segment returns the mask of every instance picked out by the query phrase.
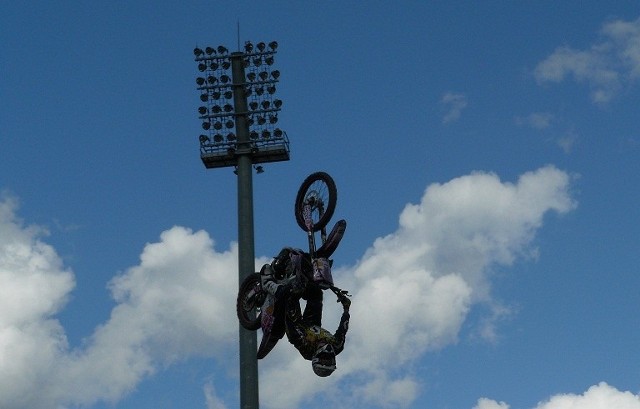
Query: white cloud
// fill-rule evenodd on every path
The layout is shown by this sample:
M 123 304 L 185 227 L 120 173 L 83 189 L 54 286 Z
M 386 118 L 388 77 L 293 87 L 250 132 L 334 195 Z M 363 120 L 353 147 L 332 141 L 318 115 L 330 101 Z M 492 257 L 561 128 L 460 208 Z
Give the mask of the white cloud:
M 628 391 L 620 391 L 614 387 L 608 385 L 607 383 L 602 382 L 597 385 L 592 386 L 581 395 L 571 394 L 560 394 L 552 396 L 549 400 L 538 404 L 534 409 L 636 409 L 640 409 L 640 395 L 634 394 Z M 481 398 L 473 409 L 509 409 L 509 406 L 503 402 L 498 403 L 495 401 L 485 398 Z
M 586 82 L 591 89 L 591 100 L 596 103 L 606 103 L 618 94 L 623 87 L 635 83 L 640 77 L 640 19 L 630 22 L 619 20 L 607 23 L 602 27 L 600 40 L 585 50 L 577 50 L 567 46 L 563 46 L 558 48 L 535 68 L 534 75 L 538 82 L 561 82 L 567 77 L 572 77 L 578 82 Z
M 159 367 L 193 356 L 222 355 L 236 344 L 237 330 L 234 307 L 237 284 L 237 247 L 219 254 L 212 249 L 214 244 L 206 232 L 193 232 L 179 226 L 163 232 L 159 243 L 146 244 L 139 264 L 112 280 L 109 286 L 117 303 L 108 321 L 100 325 L 80 348 L 70 349 L 60 323 L 53 317 L 64 305 L 74 284 L 73 273 L 62 268 L 62 262 L 53 249 L 42 241 L 42 229 L 24 226 L 15 217 L 16 200 L 5 198 L 0 204 L 0 405 L 3 409 L 24 408 L 52 408 L 52 401 L 62 405 L 80 404 L 89 405 L 99 400 L 116 401 L 129 392 L 145 377 L 157 371 Z M 38 390 L 37 394 L 28 392 Z
M 544 112 L 536 112 L 532 113 L 525 117 L 516 117 L 516 124 L 521 125 L 525 125 L 539 130 L 546 129 L 550 127 L 553 119 L 554 119 L 554 115 L 550 113 Z
M 458 178 L 444 184 L 434 184 L 428 187 L 420 203 L 407 205 L 401 214 L 397 231 L 383 238 L 378 238 L 355 267 L 339 269 L 334 277 L 339 284 L 353 291 L 351 327 L 345 350 L 338 358 L 338 370 L 329 378 L 320 382 L 313 378 L 307 364 L 293 363 L 295 353 L 289 345 L 287 352 L 265 360 L 263 397 L 275 408 L 292 407 L 292 401 L 278 395 L 278 383 L 296 382 L 295 395 L 300 399 L 330 388 L 340 389 L 340 385 L 351 385 L 350 390 L 343 390 L 345 407 L 357 407 L 363 402 L 378 402 L 379 406 L 401 407 L 411 402 L 391 399 L 396 395 L 389 391 L 395 388 L 410 390 L 421 382 L 412 375 L 411 364 L 426 352 L 454 343 L 469 310 L 475 302 L 491 302 L 488 275 L 494 264 L 510 265 L 518 256 L 532 256 L 537 253 L 531 245 L 535 232 L 541 227 L 544 215 L 551 210 L 564 213 L 576 207 L 569 194 L 570 176 L 550 165 L 521 176 L 516 184 L 500 181 L 496 175 L 480 172 Z M 339 311 L 329 312 L 332 303 L 328 302 L 325 318 L 327 328 L 334 328 Z M 496 318 L 508 312 L 496 310 Z M 488 327 L 487 337 L 496 336 Z
M 75 351 L 65 359 L 60 383 L 64 386 L 75 385 L 73 394 L 65 398 L 74 403 L 89 404 L 98 399 L 114 401 L 131 391 L 143 378 L 155 372 L 160 366 L 193 356 L 221 355 L 230 348 L 237 335 L 234 306 L 237 283 L 237 250 L 234 245 L 230 251 L 216 253 L 213 249 L 214 243 L 205 231 L 194 232 L 182 227 L 175 227 L 162 233 L 160 242 L 147 244 L 140 257 L 140 264 L 112 280 L 109 286 L 118 305 L 114 308 L 108 321 L 96 329 L 81 351 Z
M 205 399 L 206 399 L 207 409 L 227 409 L 227 407 L 221 399 L 217 396 L 215 388 L 212 382 L 207 382 L 204 387 Z
M 448 111 L 443 118 L 443 123 L 447 123 L 456 121 L 460 118 L 462 110 L 465 109 L 468 103 L 466 95 L 460 93 L 446 92 L 441 99 L 441 104 L 445 106 Z
M 44 387 L 67 346 L 67 341 L 60 323 L 52 317 L 65 305 L 69 291 L 74 287 L 74 279 L 72 273 L 62 267 L 62 263 L 52 247 L 42 242 L 41 238 L 46 232 L 34 226 L 25 226 L 15 216 L 17 201 L 13 198 L 5 196 L 0 198 L 0 407 L 9 409 L 13 408 L 38 407 L 29 403 L 35 387 Z
M 581 395 L 569 394 L 562 394 L 553 396 L 549 401 L 540 404 L 534 409 L 572 409 L 576 408 L 585 409 L 640 409 L 640 396 L 627 391 L 620 391 L 613 387 L 603 382 L 596 385 L 592 386 Z
M 499 402 L 485 398 L 480 398 L 477 403 L 477 405 L 472 409 L 509 409 L 510 406 L 508 405 L 504 402 Z
M 537 253 L 531 243 L 547 212 L 565 213 L 575 206 L 569 192 L 570 178 L 566 173 L 549 166 L 522 175 L 516 183 L 502 182 L 496 175 L 479 172 L 428 187 L 419 203 L 407 205 L 400 216 L 396 232 L 376 240 L 355 266 L 336 268 L 335 282 L 353 292 L 352 318 L 345 351 L 338 358 L 338 370 L 331 377 L 320 379 L 313 374 L 308 361 L 304 361 L 284 338 L 261 364 L 261 399 L 265 408 L 291 408 L 321 395 L 335 407 L 359 406 L 362 401 L 382 407 L 404 407 L 418 397 L 421 381 L 414 373 L 413 362 L 425 353 L 454 343 L 469 311 L 475 303 L 484 302 L 493 307 L 488 276 L 494 265 L 510 265 L 517 257 L 533 257 Z M 139 263 L 113 279 L 109 287 L 117 304 L 110 316 L 80 347 L 69 349 L 63 329 L 53 315 L 61 309 L 73 286 L 73 274 L 64 268 L 54 249 L 43 243 L 36 228 L 25 227 L 14 219 L 15 203 L 7 199 L 0 203 L 0 288 L 12 288 L 19 296 L 1 297 L 0 324 L 0 408 L 50 408 L 54 402 L 60 405 L 90 405 L 99 400 L 115 402 L 134 389 L 141 380 L 173 362 L 196 356 L 214 356 L 224 363 L 237 347 L 237 322 L 234 309 L 237 286 L 237 247 L 218 253 L 208 233 L 177 226 L 162 233 L 158 242 L 146 244 Z M 341 312 L 328 294 L 324 326 L 334 330 Z M 212 381 L 203 387 L 208 407 L 224 408 Z M 295 383 L 296 387 L 282 395 L 281 384 Z M 495 327 L 487 326 L 487 338 L 495 335 Z M 508 312 L 497 309 L 493 312 L 496 318 Z M 25 392 L 34 389 L 41 391 L 37 396 Z M 332 395 L 320 393 L 332 389 Z
M 577 133 L 574 129 L 569 129 L 560 137 L 556 141 L 559 147 L 566 153 L 570 153 L 575 145 L 579 141 L 579 137 Z

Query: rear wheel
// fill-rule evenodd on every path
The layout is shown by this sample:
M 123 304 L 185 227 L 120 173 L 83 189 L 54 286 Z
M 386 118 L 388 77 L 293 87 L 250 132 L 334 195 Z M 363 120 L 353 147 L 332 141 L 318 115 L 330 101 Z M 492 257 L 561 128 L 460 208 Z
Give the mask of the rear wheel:
M 238 318 L 241 326 L 249 330 L 257 330 L 261 325 L 261 308 L 265 298 L 265 293 L 262 291 L 260 273 L 252 273 L 244 279 L 239 288 L 236 307 Z
M 308 176 L 301 185 L 297 193 L 295 204 L 295 214 L 298 225 L 305 231 L 311 231 L 315 232 L 321 230 L 327 225 L 334 213 L 337 201 L 337 189 L 334 181 L 330 175 L 324 172 L 317 172 Z

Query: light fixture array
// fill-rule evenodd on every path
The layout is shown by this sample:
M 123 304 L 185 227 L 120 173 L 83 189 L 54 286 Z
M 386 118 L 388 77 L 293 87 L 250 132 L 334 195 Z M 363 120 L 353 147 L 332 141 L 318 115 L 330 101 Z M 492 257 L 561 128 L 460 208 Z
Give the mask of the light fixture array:
M 200 92 L 201 105 L 198 109 L 199 117 L 202 121 L 203 132 L 199 138 L 202 153 L 224 149 L 234 149 L 237 143 L 236 124 L 238 116 L 245 116 L 250 140 L 256 148 L 272 141 L 286 139 L 286 134 L 277 126 L 278 114 L 282 105 L 282 101 L 274 97 L 281 72 L 272 68 L 278 43 L 274 41 L 268 44 L 262 42 L 255 44 L 246 41 L 243 54 L 236 53 L 230 54 L 228 49 L 221 45 L 217 49 L 207 46 L 204 50 L 196 47 L 194 53 L 200 74 L 196 79 L 197 88 Z M 233 78 L 231 61 L 232 55 L 243 60 L 245 77 L 241 79 Z M 239 97 L 245 99 L 247 106 L 247 112 L 237 112 L 234 101 Z M 234 96 L 234 92 L 244 92 L 244 95 Z

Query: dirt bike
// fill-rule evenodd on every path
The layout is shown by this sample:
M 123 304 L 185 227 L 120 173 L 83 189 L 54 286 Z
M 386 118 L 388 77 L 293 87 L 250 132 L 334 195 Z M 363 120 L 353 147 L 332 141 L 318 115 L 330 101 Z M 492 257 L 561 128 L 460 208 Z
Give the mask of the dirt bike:
M 337 201 L 337 190 L 334 180 L 326 172 L 317 172 L 308 176 L 299 187 L 296 197 L 294 211 L 297 223 L 301 229 L 307 233 L 309 249 L 308 254 L 298 249 L 292 249 L 291 260 L 295 268 L 286 275 L 276 278 L 279 284 L 295 283 L 299 286 L 310 282 L 325 290 L 330 290 L 337 296 L 339 301 L 348 296 L 348 291 L 338 288 L 334 284 L 331 272 L 331 256 L 337 248 L 344 234 L 347 221 L 341 220 L 336 223 L 329 234 L 326 233 L 326 227 L 334 213 Z M 278 300 L 263 287 L 263 276 L 271 266 L 266 263 L 260 271 L 247 276 L 240 285 L 236 305 L 237 316 L 241 325 L 248 330 L 256 330 L 262 327 L 263 337 L 258 353 L 259 360 L 267 355 L 284 335 L 284 308 L 283 301 Z M 322 245 L 316 250 L 316 235 L 319 231 Z

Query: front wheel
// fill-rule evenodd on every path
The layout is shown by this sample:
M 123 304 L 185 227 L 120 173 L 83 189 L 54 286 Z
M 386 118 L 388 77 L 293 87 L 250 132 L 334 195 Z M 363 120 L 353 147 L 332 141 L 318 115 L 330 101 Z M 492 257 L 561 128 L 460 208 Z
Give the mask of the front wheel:
M 337 189 L 334 181 L 330 175 L 324 172 L 317 172 L 308 176 L 301 185 L 297 193 L 295 204 L 295 211 L 296 221 L 302 230 L 315 232 L 320 230 L 327 225 L 334 213 L 337 201 Z
M 236 307 L 238 318 L 241 326 L 249 330 L 257 330 L 261 325 L 261 308 L 265 298 L 265 294 L 262 289 L 261 284 L 261 278 L 259 273 L 252 273 L 244 279 L 239 288 Z

